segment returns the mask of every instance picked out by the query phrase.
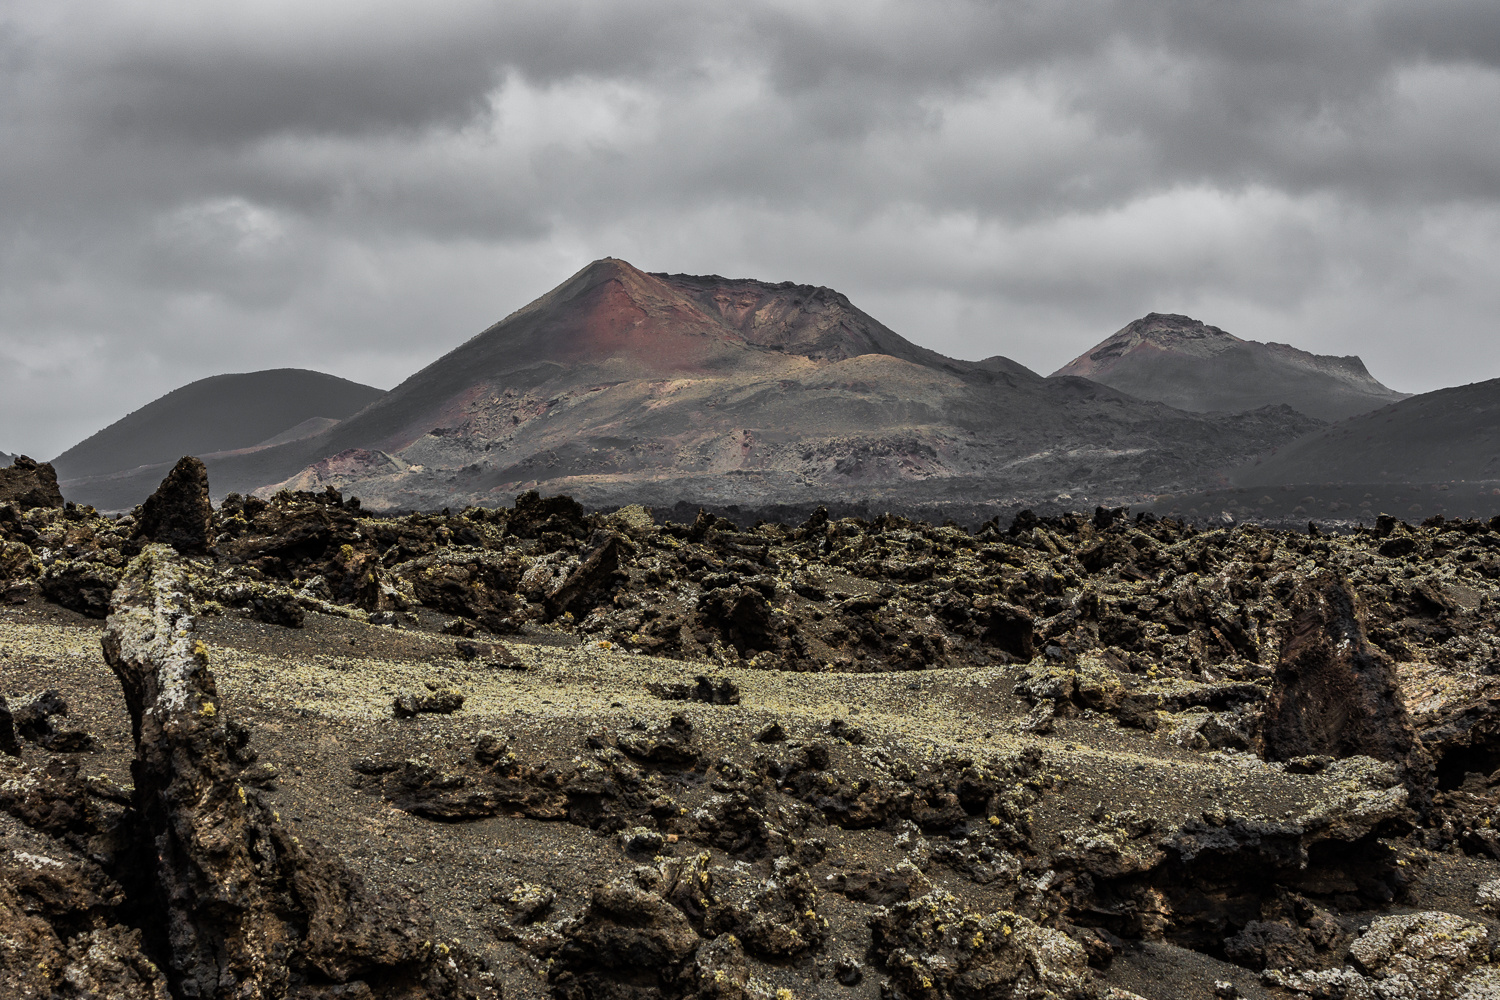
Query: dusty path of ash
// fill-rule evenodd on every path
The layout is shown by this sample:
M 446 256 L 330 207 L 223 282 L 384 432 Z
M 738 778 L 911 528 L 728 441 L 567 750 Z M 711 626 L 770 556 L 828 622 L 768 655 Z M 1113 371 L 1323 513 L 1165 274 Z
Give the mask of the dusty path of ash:
M 1252 529 L 1209 533 L 1107 513 L 982 530 L 833 521 L 751 531 L 716 523 L 660 528 L 626 516 L 570 527 L 570 508 L 428 519 L 351 517 L 345 536 L 327 499 L 286 497 L 187 559 L 79 510 L 0 516 L 23 602 L 0 608 L 0 739 L 15 733 L 0 782 L 0 970 L 16 995 L 212 996 L 249 981 L 264 996 L 430 995 L 485 988 L 485 969 L 511 997 L 1087 997 L 1274 996 L 1478 998 L 1496 990 L 1497 843 L 1494 552 L 1500 525 L 1439 523 L 1334 539 Z M 177 663 L 198 678 L 172 724 L 132 737 L 132 714 L 100 649 L 103 623 L 41 596 L 91 611 L 91 590 L 109 574 L 117 613 L 139 606 L 145 579 L 168 580 L 200 610 L 175 657 L 114 655 L 116 663 Z M 430 981 L 444 952 L 468 980 Z M 259 947 L 284 941 L 284 963 L 256 965 Z M 243 888 L 214 902 L 225 877 Z

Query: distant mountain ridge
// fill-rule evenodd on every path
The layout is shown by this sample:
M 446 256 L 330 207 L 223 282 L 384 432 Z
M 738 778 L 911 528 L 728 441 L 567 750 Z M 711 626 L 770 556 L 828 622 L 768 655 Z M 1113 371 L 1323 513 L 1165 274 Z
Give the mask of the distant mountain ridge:
M 1323 428 L 1278 448 L 1274 453 L 1230 472 L 1230 482 L 1241 484 L 1337 482 L 1375 484 L 1379 483 L 1500 482 L 1500 378 L 1415 395 L 1388 406 Z
M 283 441 L 297 427 L 301 436 L 319 433 L 382 396 L 382 390 L 323 373 L 301 369 L 273 369 L 258 372 L 220 375 L 202 379 L 178 388 L 136 410 L 62 453 L 52 461 L 69 497 L 93 503 L 112 488 L 89 482 L 173 463 L 185 455 L 206 455 L 256 448 Z
M 1358 356 L 1334 357 L 1314 354 L 1288 345 L 1245 340 L 1183 315 L 1152 313 L 1131 323 L 1053 374 L 1088 378 L 1143 399 L 1156 400 L 1184 410 L 1241 412 L 1269 405 L 1286 405 L 1321 420 L 1338 420 L 1404 399 L 1408 394 L 1393 391 L 1373 378 Z
M 594 263 L 398 385 L 371 406 L 319 435 L 258 452 L 209 460 L 215 490 L 339 487 L 382 509 L 500 502 L 527 488 L 570 493 L 589 503 L 676 501 L 689 496 L 723 503 L 881 497 L 896 505 L 915 496 L 993 497 L 1067 489 L 1110 493 L 1181 481 L 1297 436 L 1318 422 L 1277 408 L 1240 416 L 1186 414 L 1080 379 L 1046 379 L 1003 357 L 973 363 L 949 358 L 905 340 L 831 289 L 787 283 L 645 272 L 608 257 Z
M 1186 488 L 1322 425 L 1283 405 L 1239 413 L 1189 413 L 1077 377 L 1044 378 L 1004 356 L 973 362 L 949 358 L 904 339 L 832 289 L 790 283 L 645 272 L 615 258 L 600 259 L 347 416 L 307 409 L 296 426 L 263 424 L 237 448 L 181 449 L 205 459 L 215 494 L 337 487 L 379 510 L 505 503 L 524 489 L 571 494 L 588 504 L 705 502 L 753 504 L 868 502 L 896 508 L 950 503 L 999 504 L 1038 497 L 1080 503 Z M 148 465 L 64 484 L 104 509 L 128 508 L 150 494 L 166 468 Z

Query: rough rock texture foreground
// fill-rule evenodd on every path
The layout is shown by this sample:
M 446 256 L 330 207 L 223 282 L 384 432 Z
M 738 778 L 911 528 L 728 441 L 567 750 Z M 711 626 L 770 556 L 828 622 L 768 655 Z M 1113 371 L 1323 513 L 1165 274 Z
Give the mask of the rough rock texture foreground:
M 1291 997 L 1477 998 L 1493 984 L 1500 876 L 1500 522 L 1396 522 L 1338 537 L 1246 527 L 1212 531 L 1112 510 L 963 529 L 890 517 L 744 526 L 709 516 L 659 526 L 641 508 L 591 515 L 566 497 L 520 496 L 513 508 L 379 518 L 328 492 L 231 500 L 215 513 L 213 545 L 199 558 L 141 544 L 134 516 L 112 520 L 85 509 L 0 510 L 0 566 L 23 603 L 0 607 L 0 680 L 20 757 L 0 753 L 0 862 L 8 879 L 6 940 L 33 942 L 0 963 L 42 995 L 108 979 L 127 997 L 235 981 L 266 992 L 455 991 L 459 982 L 429 984 L 411 941 L 458 942 L 520 998 L 793 997 L 892 998 L 1196 996 Z M 98 601 L 119 583 L 110 657 L 123 685 L 99 657 Z M 262 944 L 286 961 L 260 968 Z
M 110 874 L 88 861 L 15 854 L 6 859 L 53 877 L 42 893 L 41 921 L 16 904 L 39 875 L 10 880 L 0 895 L 0 934 L 7 936 L 0 980 L 19 996 L 45 996 L 61 987 L 69 995 L 165 996 L 184 998 L 379 997 L 467 998 L 490 992 L 467 956 L 437 941 L 431 925 L 377 894 L 314 842 L 299 839 L 241 778 L 249 754 L 246 736 L 221 710 L 205 647 L 198 637 L 178 557 L 168 546 L 152 544 L 132 562 L 122 578 L 104 639 L 105 656 L 123 688 L 136 746 L 128 810 L 95 836 L 107 835 Z M 62 803 L 24 795 L 6 810 L 57 834 L 88 833 L 86 797 L 73 787 L 61 789 Z M 117 920 L 95 917 L 89 935 L 70 934 L 69 911 L 97 909 L 92 897 L 108 900 Z M 37 786 L 35 773 L 13 778 L 6 791 Z M 68 802 L 85 805 L 83 816 L 58 816 Z
M 1401 764 L 1413 788 L 1425 787 L 1431 763 L 1416 736 L 1400 693 L 1396 670 L 1387 655 L 1368 641 L 1356 595 L 1345 578 L 1323 571 L 1304 581 L 1291 603 L 1291 616 L 1262 720 L 1263 754 L 1278 761 L 1322 754 L 1336 758 L 1363 755 Z

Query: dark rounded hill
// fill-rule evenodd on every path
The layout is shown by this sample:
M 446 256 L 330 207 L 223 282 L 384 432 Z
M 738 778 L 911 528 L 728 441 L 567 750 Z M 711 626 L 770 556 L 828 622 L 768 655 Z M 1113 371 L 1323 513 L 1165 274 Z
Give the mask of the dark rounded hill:
M 313 434 L 359 411 L 385 394 L 379 389 L 320 372 L 300 369 L 275 369 L 256 372 L 220 375 L 198 380 L 164 395 L 87 438 L 52 460 L 61 481 L 113 474 L 138 467 L 174 462 L 183 456 L 235 451 L 290 438 L 288 434 L 303 426 Z
M 1288 345 L 1245 340 L 1185 315 L 1152 313 L 1128 325 L 1053 374 L 1085 377 L 1142 399 L 1159 401 L 1183 410 L 1241 412 L 1282 404 L 1321 420 L 1340 420 L 1407 397 L 1374 380 L 1359 357 L 1316 355 Z
M 1313 432 L 1278 448 L 1275 452 L 1230 473 L 1230 480 L 1238 485 L 1293 483 L 1424 483 L 1500 481 L 1500 378 L 1425 393 Z

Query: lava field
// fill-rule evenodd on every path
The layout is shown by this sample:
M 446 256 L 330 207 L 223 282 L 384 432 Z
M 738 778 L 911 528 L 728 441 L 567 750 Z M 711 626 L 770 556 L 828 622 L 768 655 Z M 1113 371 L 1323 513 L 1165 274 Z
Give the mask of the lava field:
M 1500 520 L 1397 520 L 1338 534 L 1239 525 L 1207 529 L 1123 509 L 962 525 L 813 515 L 800 524 L 738 524 L 709 514 L 661 524 L 642 506 L 590 513 L 568 498 L 522 494 L 510 508 L 386 516 L 331 491 L 209 501 L 203 466 L 186 459 L 134 514 L 109 518 L 34 488 L 0 510 L 0 984 L 13 996 L 738 998 L 1485 997 L 1500 989 L 1500 635 Z

